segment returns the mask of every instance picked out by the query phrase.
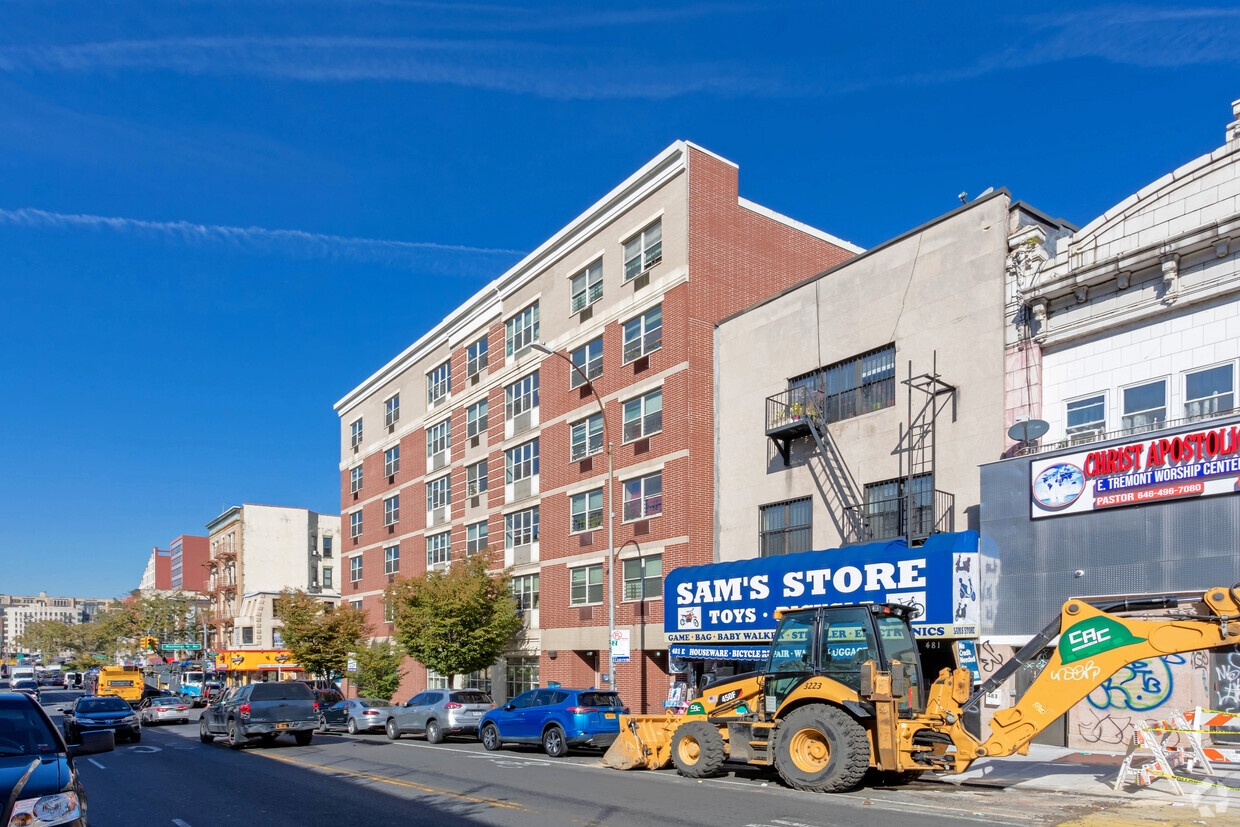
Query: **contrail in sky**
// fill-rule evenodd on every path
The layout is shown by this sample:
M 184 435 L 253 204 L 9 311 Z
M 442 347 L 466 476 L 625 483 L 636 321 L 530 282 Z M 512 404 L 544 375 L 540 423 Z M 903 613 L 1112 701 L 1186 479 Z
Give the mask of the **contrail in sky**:
M 387 240 L 334 235 L 295 230 L 198 224 L 185 221 L 151 221 L 121 217 L 60 213 L 31 208 L 12 210 L 0 209 L 0 225 L 61 229 L 82 228 L 150 236 L 191 244 L 211 244 L 271 254 L 290 254 L 300 258 L 333 259 L 424 268 L 430 258 L 491 256 L 500 257 L 523 256 L 525 251 L 434 243 Z

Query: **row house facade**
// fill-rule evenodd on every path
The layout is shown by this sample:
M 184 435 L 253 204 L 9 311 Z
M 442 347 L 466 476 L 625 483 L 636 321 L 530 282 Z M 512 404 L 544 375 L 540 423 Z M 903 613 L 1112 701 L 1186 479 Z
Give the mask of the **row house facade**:
M 495 569 L 509 568 L 527 626 L 499 665 L 469 680 L 501 700 L 539 684 L 606 686 L 609 577 L 617 627 L 630 632 L 631 661 L 615 664 L 614 686 L 634 709 L 657 709 L 668 690 L 668 661 L 663 632 L 662 580 L 666 570 L 712 560 L 714 528 L 714 325 L 725 316 L 857 254 L 858 248 L 738 197 L 738 167 L 693 144 L 676 142 L 336 403 L 341 428 L 342 598 L 368 611 L 378 636 L 392 635 L 382 594 L 389 583 L 476 553 L 488 553 Z M 445 681 L 411 662 L 401 696 Z M 608 511 L 614 513 L 615 570 L 608 571 Z M 614 462 L 614 500 L 608 504 L 608 445 Z

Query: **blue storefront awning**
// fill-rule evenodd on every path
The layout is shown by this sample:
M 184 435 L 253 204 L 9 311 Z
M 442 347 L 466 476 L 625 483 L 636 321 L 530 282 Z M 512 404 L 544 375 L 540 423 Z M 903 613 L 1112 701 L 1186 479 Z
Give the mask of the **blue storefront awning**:
M 679 658 L 683 660 L 714 660 L 766 662 L 770 646 L 723 646 L 675 644 L 668 647 L 671 658 Z

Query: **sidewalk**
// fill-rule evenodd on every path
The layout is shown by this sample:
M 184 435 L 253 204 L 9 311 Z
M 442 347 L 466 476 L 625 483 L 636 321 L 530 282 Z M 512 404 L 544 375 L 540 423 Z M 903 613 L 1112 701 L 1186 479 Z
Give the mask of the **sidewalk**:
M 1196 784 L 1181 783 L 1184 796 L 1176 796 L 1167 780 L 1161 778 L 1149 786 L 1130 785 L 1118 791 L 1113 788 L 1124 752 L 1085 751 L 1035 744 L 1031 744 L 1028 755 L 978 759 L 967 772 L 957 775 L 923 774 L 921 780 L 965 786 L 980 786 L 1069 793 L 1122 799 L 1129 801 L 1186 801 L 1195 795 L 1224 798 L 1235 797 L 1237 793 Z M 1215 764 L 1215 776 L 1192 775 L 1211 783 L 1240 788 L 1240 765 Z

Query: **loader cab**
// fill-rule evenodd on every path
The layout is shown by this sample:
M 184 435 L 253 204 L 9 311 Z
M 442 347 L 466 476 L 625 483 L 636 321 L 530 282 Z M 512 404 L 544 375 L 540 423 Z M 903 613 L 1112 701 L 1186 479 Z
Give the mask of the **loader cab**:
M 905 690 L 899 705 L 900 712 L 921 712 L 924 703 L 920 659 L 909 623 L 912 609 L 895 604 L 868 604 L 864 605 L 820 607 L 784 613 L 775 632 L 767 662 L 765 690 L 767 711 L 773 713 L 797 686 L 812 677 L 824 677 L 839 683 L 856 693 L 861 693 L 861 666 L 872 659 L 881 671 L 891 671 L 895 662 L 903 674 Z

